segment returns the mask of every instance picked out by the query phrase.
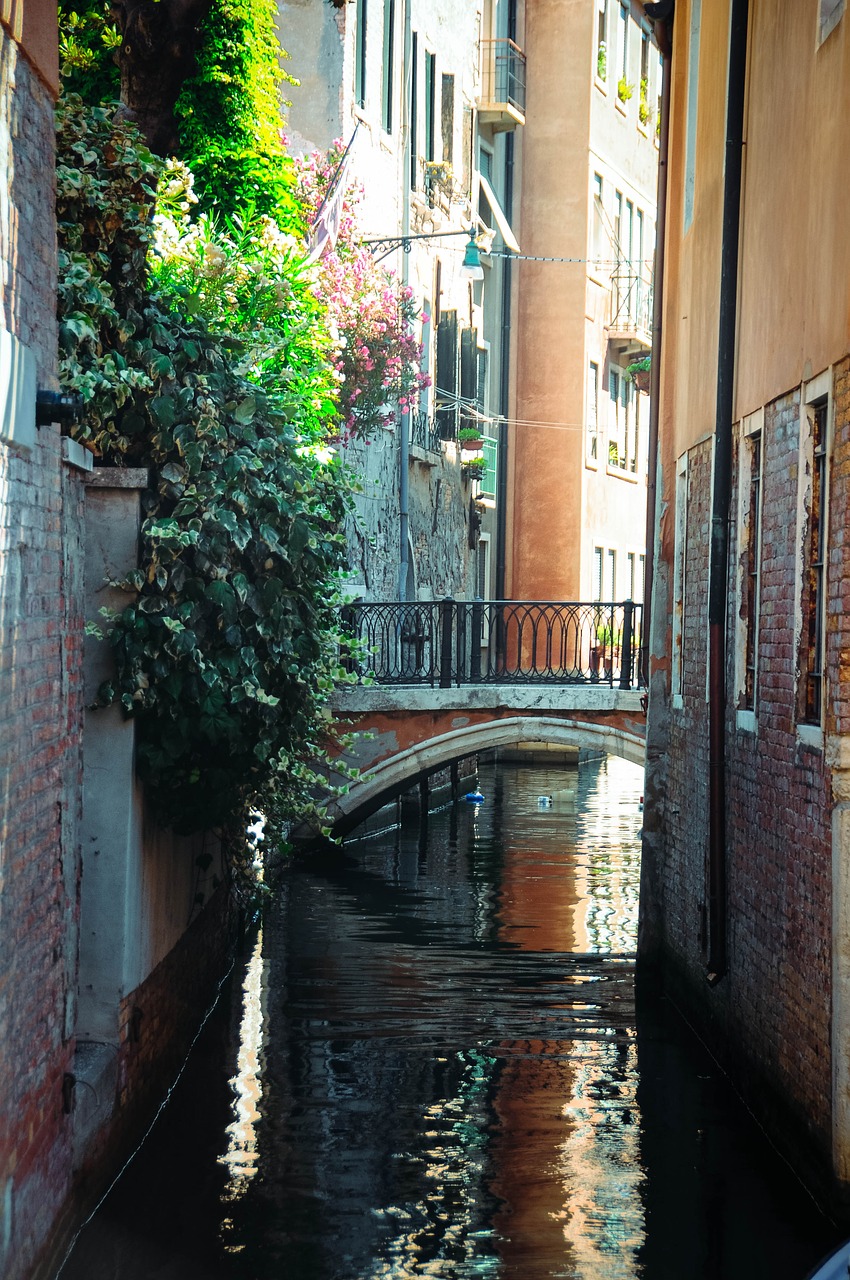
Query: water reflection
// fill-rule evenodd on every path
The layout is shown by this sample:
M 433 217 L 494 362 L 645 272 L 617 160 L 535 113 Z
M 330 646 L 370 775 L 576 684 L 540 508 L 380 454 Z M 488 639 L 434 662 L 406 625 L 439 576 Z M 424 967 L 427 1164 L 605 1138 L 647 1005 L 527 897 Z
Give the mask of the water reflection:
M 833 1235 L 748 1128 L 712 1064 L 660 1008 L 635 1012 L 632 955 L 636 931 L 641 772 L 611 760 L 573 772 L 513 767 L 483 770 L 483 806 L 454 805 L 430 819 L 425 842 L 415 827 L 353 842 L 340 857 L 294 869 L 258 937 L 235 1012 L 187 1082 L 175 1121 L 160 1129 L 84 1237 L 62 1280 L 177 1280 L 376 1280 L 569 1277 L 573 1280 L 749 1280 L 754 1274 L 796 1280 L 830 1243 Z M 190 1124 L 192 1088 L 211 1102 L 208 1124 Z M 139 1247 L 140 1222 L 160 1247 Z M 176 1211 L 180 1236 L 167 1234 Z

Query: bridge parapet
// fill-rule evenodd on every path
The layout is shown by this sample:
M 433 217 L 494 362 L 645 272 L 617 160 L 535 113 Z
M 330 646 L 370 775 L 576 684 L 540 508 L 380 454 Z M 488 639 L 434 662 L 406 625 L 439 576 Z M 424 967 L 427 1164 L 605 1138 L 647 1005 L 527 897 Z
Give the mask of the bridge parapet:
M 449 597 L 438 601 L 388 602 L 356 602 L 343 610 L 343 625 L 353 640 L 351 668 L 383 684 L 420 685 L 445 688 L 467 685 L 606 685 L 626 690 L 637 685 L 643 607 L 630 600 L 621 602 L 461 601 Z

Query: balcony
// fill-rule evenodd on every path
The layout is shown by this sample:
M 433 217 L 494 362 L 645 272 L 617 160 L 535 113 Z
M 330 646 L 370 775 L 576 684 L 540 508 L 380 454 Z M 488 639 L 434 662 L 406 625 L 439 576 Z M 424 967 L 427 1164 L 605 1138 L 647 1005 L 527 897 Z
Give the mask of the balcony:
M 611 319 L 607 328 L 609 340 L 629 355 L 644 355 L 651 350 L 652 315 L 653 309 L 653 284 L 634 271 L 630 263 L 622 263 L 611 276 Z
M 514 42 L 508 39 L 481 40 L 481 91 L 478 105 L 479 123 L 490 125 L 496 132 L 512 130 L 525 123 L 526 85 L 526 62 L 525 55 Z

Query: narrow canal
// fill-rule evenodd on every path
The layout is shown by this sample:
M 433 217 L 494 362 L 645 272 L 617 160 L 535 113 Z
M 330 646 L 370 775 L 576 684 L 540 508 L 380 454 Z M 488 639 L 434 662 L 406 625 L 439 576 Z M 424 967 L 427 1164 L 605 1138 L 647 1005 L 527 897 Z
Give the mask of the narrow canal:
M 800 1280 L 835 1241 L 835 1232 L 751 1123 L 707 1054 L 665 1004 L 635 1010 L 633 963 L 637 919 L 641 772 L 610 757 L 572 771 L 514 765 L 486 766 L 479 775 L 484 804 L 457 803 L 430 817 L 426 831 L 403 827 L 351 841 L 340 856 L 295 868 L 205 1030 L 172 1099 L 141 1151 L 81 1236 L 60 1280 L 406 1280 L 413 1277 L 614 1280 Z

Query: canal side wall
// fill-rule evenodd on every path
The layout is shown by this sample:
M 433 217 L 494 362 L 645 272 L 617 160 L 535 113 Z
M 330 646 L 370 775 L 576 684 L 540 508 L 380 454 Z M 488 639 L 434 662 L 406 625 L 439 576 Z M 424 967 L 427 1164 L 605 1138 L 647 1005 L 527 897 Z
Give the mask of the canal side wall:
M 131 473 L 120 485 L 93 481 L 91 456 L 52 423 L 36 424 L 37 393 L 57 390 L 56 254 L 54 104 L 59 87 L 56 7 L 47 0 L 10 0 L 0 12 L 0 142 L 4 179 L 0 187 L 0 1117 L 0 1275 L 5 1280 L 51 1280 L 84 1210 L 121 1164 L 175 1075 L 227 963 L 234 936 L 234 910 L 227 886 L 213 891 L 212 875 L 222 870 L 216 858 L 206 867 L 210 844 L 180 842 L 151 823 L 134 779 L 132 729 L 107 710 L 98 724 L 85 717 L 94 692 L 86 687 L 85 622 L 99 616 L 86 588 L 102 587 L 105 569 L 87 564 L 95 507 L 112 505 L 113 527 L 104 540 L 134 552 L 138 525 L 121 526 L 131 507 L 138 513 L 138 487 Z M 86 804 L 86 766 L 98 762 L 95 741 L 101 729 L 99 776 L 91 773 Z M 83 922 L 83 900 L 96 910 Z
M 770 1135 L 798 1171 L 843 1214 L 847 1213 L 848 993 L 850 976 L 846 868 L 850 857 L 848 715 L 850 675 L 844 656 L 850 648 L 850 561 L 845 531 L 850 525 L 850 360 L 832 368 L 830 384 L 834 427 L 829 476 L 825 657 L 827 690 L 822 731 L 799 725 L 801 613 L 793 604 L 799 578 L 800 530 L 807 518 L 794 519 L 807 478 L 805 388 L 798 387 L 765 406 L 758 425 L 762 438 L 759 656 L 757 713 L 742 711 L 737 707 L 741 678 L 740 621 L 745 617 L 746 519 L 731 520 L 726 687 L 726 821 L 728 972 L 714 987 L 707 982 L 708 838 L 709 753 L 704 661 L 711 482 L 711 447 L 708 441 L 688 451 L 680 695 L 653 684 L 652 698 L 667 700 L 664 716 L 650 714 L 647 777 L 648 840 L 643 853 L 654 865 L 658 937 L 666 987 L 725 1067 Z M 744 431 L 737 433 L 731 511 L 738 514 L 749 499 L 738 480 L 747 476 Z

